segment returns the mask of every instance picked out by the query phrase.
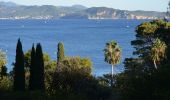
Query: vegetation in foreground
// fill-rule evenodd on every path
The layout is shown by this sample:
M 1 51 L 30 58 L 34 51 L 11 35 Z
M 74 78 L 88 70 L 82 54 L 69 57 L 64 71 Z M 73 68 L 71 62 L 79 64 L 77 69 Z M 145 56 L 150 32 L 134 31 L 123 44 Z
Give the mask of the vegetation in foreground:
M 32 49 L 25 53 L 23 53 L 22 48 L 22 44 L 20 40 L 18 40 L 16 51 L 16 58 L 14 64 L 14 70 L 7 74 L 6 62 L 6 54 L 2 51 L 0 51 L 0 94 L 1 100 L 169 100 L 170 98 L 170 65 L 170 22 L 165 21 L 161 20 L 153 20 L 153 21 L 141 23 L 136 29 L 136 39 L 131 42 L 132 46 L 136 49 L 133 54 L 137 56 L 134 58 L 126 58 L 124 62 L 125 66 L 124 72 L 116 74 L 117 73 L 113 73 L 104 75 L 101 77 L 96 77 L 92 76 L 91 72 L 92 68 L 92 64 L 91 60 L 87 58 L 73 57 L 69 57 L 65 56 L 64 51 L 64 43 L 58 43 L 57 57 L 56 61 L 51 60 L 49 54 L 43 53 L 42 49 L 41 44 L 37 44 L 36 48 L 32 47 Z M 120 61 L 121 53 L 121 49 L 115 41 L 107 42 L 104 51 L 105 61 L 112 65 L 118 64 Z

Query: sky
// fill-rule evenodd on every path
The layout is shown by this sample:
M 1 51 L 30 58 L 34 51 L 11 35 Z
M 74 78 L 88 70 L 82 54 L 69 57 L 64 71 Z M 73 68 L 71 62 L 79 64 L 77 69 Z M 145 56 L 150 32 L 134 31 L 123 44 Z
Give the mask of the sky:
M 0 0 L 1 1 L 9 2 L 7 1 L 18 3 L 16 4 L 29 5 L 48 5 L 65 6 L 69 6 L 77 4 L 83 5 L 89 7 L 98 7 L 102 6 L 114 8 L 124 10 L 138 10 L 155 11 L 164 11 L 164 12 L 166 11 L 169 0 Z

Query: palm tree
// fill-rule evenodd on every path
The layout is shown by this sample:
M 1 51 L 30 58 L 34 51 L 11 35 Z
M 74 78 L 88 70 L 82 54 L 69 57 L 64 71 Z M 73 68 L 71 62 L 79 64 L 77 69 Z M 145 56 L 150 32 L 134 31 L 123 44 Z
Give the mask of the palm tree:
M 107 43 L 106 42 L 106 46 L 104 50 L 105 57 L 105 61 L 110 64 L 112 65 L 112 69 L 111 74 L 112 74 L 112 78 L 113 80 L 113 75 L 114 65 L 115 65 L 120 63 L 121 55 L 121 50 L 117 43 L 115 41 L 111 41 Z M 114 81 L 112 80 L 111 80 L 112 82 Z M 112 86 L 112 83 L 111 84 Z
M 164 57 L 165 59 L 166 48 L 167 48 L 166 44 L 159 39 L 157 38 L 153 44 L 151 48 L 151 58 L 153 61 L 155 68 L 155 69 L 159 68 L 157 66 L 157 62 L 161 61 Z

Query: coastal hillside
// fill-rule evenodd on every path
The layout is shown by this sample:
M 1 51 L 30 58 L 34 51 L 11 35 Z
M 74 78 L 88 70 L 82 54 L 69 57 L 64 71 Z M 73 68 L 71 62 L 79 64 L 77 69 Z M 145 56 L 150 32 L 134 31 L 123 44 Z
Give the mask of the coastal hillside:
M 0 2 L 0 19 L 153 19 L 160 18 L 164 17 L 165 13 L 165 12 L 147 11 L 140 11 L 142 10 L 133 11 L 121 10 L 112 8 L 102 7 L 94 7 L 88 8 L 84 6 L 80 5 L 75 5 L 67 7 L 63 6 L 41 5 L 43 6 L 30 6 L 18 5 L 14 3 L 10 2 Z

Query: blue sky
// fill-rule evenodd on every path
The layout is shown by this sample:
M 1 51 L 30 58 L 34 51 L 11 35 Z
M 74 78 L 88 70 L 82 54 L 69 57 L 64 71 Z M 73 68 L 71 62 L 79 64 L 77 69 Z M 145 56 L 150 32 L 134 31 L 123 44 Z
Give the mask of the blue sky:
M 10 1 L 14 2 L 18 4 L 31 5 L 43 5 L 47 4 L 49 5 L 64 6 L 68 6 L 72 5 L 79 4 L 89 7 L 96 6 L 96 7 L 100 6 L 104 6 L 114 8 L 125 10 L 142 10 L 159 11 L 166 11 L 166 8 L 169 0 L 0 0 L 1 1 Z

